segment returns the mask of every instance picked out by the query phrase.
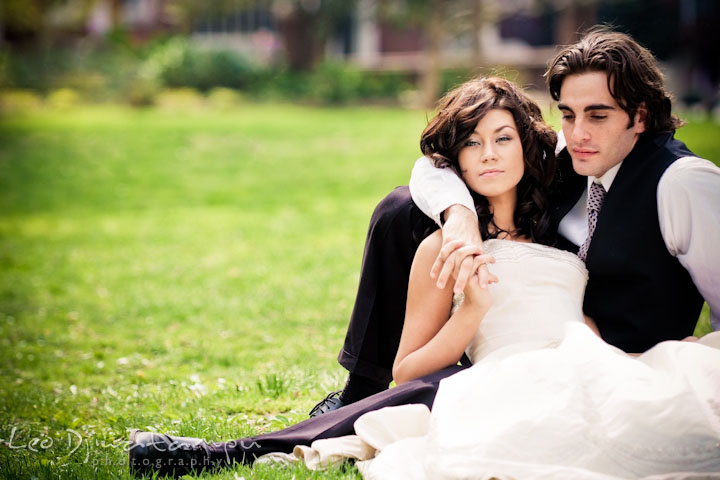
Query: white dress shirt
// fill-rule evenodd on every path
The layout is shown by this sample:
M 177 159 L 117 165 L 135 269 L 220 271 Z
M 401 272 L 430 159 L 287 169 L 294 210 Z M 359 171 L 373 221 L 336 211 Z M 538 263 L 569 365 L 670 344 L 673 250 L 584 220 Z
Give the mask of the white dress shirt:
M 695 157 L 683 157 L 671 164 L 663 174 L 658 184 L 657 197 L 659 223 L 662 236 L 669 253 L 677 258 L 683 267 L 688 270 L 695 285 L 710 307 L 712 325 L 715 330 L 720 330 L 720 169 L 709 161 Z M 474 204 L 465 183 L 450 169 L 435 168 L 429 158 L 421 157 L 414 166 L 409 185 L 412 199 L 424 213 L 440 224 L 440 214 L 454 204 L 462 205 L 474 212 Z M 579 246 L 583 243 L 588 233 L 586 201 L 590 183 L 596 179 L 588 176 L 588 187 L 577 203 L 560 222 L 559 231 L 565 238 Z M 618 164 L 597 180 L 609 191 L 621 164 Z M 558 150 L 563 148 L 565 139 L 559 139 Z

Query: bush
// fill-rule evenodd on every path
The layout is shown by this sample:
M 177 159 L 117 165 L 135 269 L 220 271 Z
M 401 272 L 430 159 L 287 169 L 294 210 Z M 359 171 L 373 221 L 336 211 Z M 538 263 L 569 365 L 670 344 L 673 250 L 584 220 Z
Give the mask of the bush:
M 168 87 L 185 87 L 194 88 L 201 91 L 206 91 L 214 87 L 245 88 L 253 81 L 254 69 L 250 62 L 233 52 L 222 50 L 199 50 L 192 47 L 186 39 L 178 37 L 172 39 L 157 47 L 143 63 L 139 70 L 139 76 L 142 80 Z
M 140 66 L 138 70 L 138 76 L 140 80 L 146 84 L 154 84 L 160 86 L 168 72 L 180 67 L 188 54 L 188 46 L 186 41 L 180 38 L 176 38 L 168 41 L 168 42 L 157 47 Z
M 204 90 L 208 90 L 214 87 L 227 87 L 231 88 L 242 89 L 252 82 L 252 78 L 254 74 L 254 68 L 249 62 L 239 55 L 228 51 L 198 51 L 193 57 L 192 68 L 196 72 L 195 83 L 195 87 Z
M 281 67 L 265 67 L 257 65 L 233 51 L 196 48 L 186 37 L 174 37 L 154 40 L 150 43 L 138 46 L 124 37 L 109 36 L 103 43 L 90 42 L 50 48 L 27 48 L 13 47 L 0 52 L 0 88 L 27 88 L 41 92 L 69 88 L 86 100 L 121 100 L 137 106 L 149 105 L 157 101 L 164 107 L 195 108 L 200 102 L 193 96 L 160 93 L 165 89 L 190 88 L 208 94 L 207 101 L 215 109 L 238 103 L 237 91 L 250 98 L 312 102 L 327 104 L 340 104 L 363 101 L 397 102 L 408 96 L 416 81 L 416 74 L 411 72 L 386 72 L 366 71 L 340 61 L 321 62 L 312 72 L 291 71 Z M 469 78 L 468 71 L 458 70 L 444 72 L 442 83 L 444 90 Z M 74 104 L 79 99 L 66 92 L 51 101 L 54 106 L 65 108 Z M 215 88 L 232 89 L 214 92 Z
M 42 108 L 42 98 L 31 90 L 19 89 L 13 90 L 4 90 L 0 91 L 0 111 L 4 114 L 11 114 L 31 112 Z
M 66 110 L 76 106 L 81 102 L 81 96 L 76 90 L 68 88 L 61 88 L 51 92 L 47 97 L 47 102 L 50 107 L 60 110 Z
M 309 97 L 311 86 L 309 73 L 303 72 L 297 72 L 280 69 L 265 69 L 257 72 L 254 82 L 249 86 L 249 90 L 252 95 L 261 99 L 270 99 L 303 100 Z
M 360 98 L 361 91 L 363 80 L 363 74 L 357 70 L 339 63 L 327 62 L 318 66 L 312 73 L 310 77 L 310 97 L 314 100 L 332 104 L 345 103 Z
M 129 85 L 122 97 L 133 106 L 148 106 L 153 104 L 160 90 L 160 86 L 153 82 L 139 79 L 130 85 Z
M 281 70 L 260 72 L 256 73 L 256 84 L 248 88 L 256 97 L 265 98 L 299 100 L 308 100 L 313 102 L 331 104 L 340 104 L 370 99 L 397 101 L 403 92 L 412 88 L 412 83 L 409 75 L 405 73 L 364 71 L 343 63 L 331 61 L 319 64 L 311 73 Z
M 212 108 L 216 110 L 229 110 L 237 106 L 240 102 L 241 97 L 235 90 L 222 87 L 212 88 L 207 97 L 207 102 L 210 106 Z
M 97 43 L 80 41 L 71 43 L 66 39 L 64 44 L 54 45 L 49 47 L 8 44 L 4 51 L 0 51 L 0 88 L 29 89 L 45 93 L 55 89 L 70 88 L 81 94 L 82 98 L 100 101 L 126 99 L 125 94 L 129 91 L 136 80 L 142 54 L 104 42 Z
M 154 102 L 159 108 L 170 111 L 176 111 L 181 112 L 198 110 L 204 108 L 204 98 L 199 92 L 191 88 L 179 88 L 175 89 L 169 89 L 161 91 L 156 97 Z
M 363 80 L 359 86 L 359 93 L 361 98 L 369 98 L 398 100 L 406 92 L 415 88 L 408 74 L 400 72 L 365 72 Z

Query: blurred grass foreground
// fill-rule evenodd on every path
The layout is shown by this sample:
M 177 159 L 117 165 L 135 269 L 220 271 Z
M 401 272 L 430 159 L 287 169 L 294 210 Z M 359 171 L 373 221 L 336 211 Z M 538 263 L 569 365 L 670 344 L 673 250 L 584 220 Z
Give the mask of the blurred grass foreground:
M 137 109 L 109 106 L 40 110 L 29 115 L 0 117 L 0 388 L 0 478 L 127 478 L 126 439 L 130 427 L 217 440 L 237 438 L 286 426 L 306 418 L 308 409 L 328 391 L 340 387 L 346 373 L 334 360 L 343 340 L 355 293 L 367 223 L 376 203 L 396 185 L 406 184 L 412 164 L 419 154 L 418 139 L 426 120 L 426 112 L 386 108 L 320 108 L 270 104 L 243 104 L 228 111 Z M 357 478 L 353 467 L 311 473 L 302 467 L 238 469 L 219 473 L 218 478 Z M 720 160 L 720 124 L 693 121 L 677 135 L 704 157 Z M 709 329 L 706 308 L 698 332 Z

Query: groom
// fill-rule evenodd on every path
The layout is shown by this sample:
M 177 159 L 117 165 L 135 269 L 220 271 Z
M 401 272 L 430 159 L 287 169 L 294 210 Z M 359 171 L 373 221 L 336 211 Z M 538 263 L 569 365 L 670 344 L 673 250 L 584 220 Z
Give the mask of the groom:
M 566 47 L 553 59 L 545 75 L 551 94 L 562 114 L 562 132 L 558 146 L 560 164 L 559 187 L 553 200 L 552 210 L 558 232 L 558 246 L 579 254 L 590 271 L 583 310 L 597 325 L 604 340 L 628 352 L 643 352 L 662 340 L 679 340 L 692 335 L 704 298 L 711 307 L 713 327 L 720 330 L 720 168 L 697 157 L 672 134 L 684 124 L 672 113 L 669 94 L 665 91 L 663 77 L 652 54 L 627 35 L 596 27 L 577 43 Z M 370 224 L 358 294 L 345 341 L 337 360 L 351 372 L 344 390 L 321 401 L 310 415 L 322 414 L 386 389 L 391 379 L 391 369 L 402 328 L 409 270 L 417 244 L 438 225 L 442 225 L 444 245 L 433 270 L 442 288 L 454 271 L 457 291 L 461 291 L 470 272 L 469 263 L 449 243 L 460 238 L 467 244 L 481 244 L 472 198 L 464 184 L 451 170 L 434 168 L 426 157 L 415 163 L 409 188 L 399 187 L 378 205 Z

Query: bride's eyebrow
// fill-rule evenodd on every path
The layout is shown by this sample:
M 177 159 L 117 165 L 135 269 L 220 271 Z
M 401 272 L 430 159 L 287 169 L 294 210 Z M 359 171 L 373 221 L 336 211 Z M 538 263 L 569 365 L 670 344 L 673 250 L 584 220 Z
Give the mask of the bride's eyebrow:
M 492 133 L 495 134 L 506 128 L 509 128 L 513 130 L 517 130 L 514 127 L 508 124 L 506 124 L 495 129 Z M 479 135 L 481 135 L 481 132 L 478 130 L 476 129 L 472 132 Z

